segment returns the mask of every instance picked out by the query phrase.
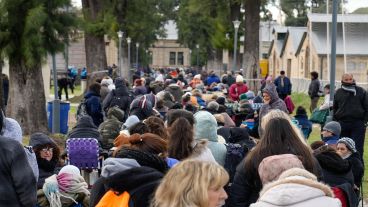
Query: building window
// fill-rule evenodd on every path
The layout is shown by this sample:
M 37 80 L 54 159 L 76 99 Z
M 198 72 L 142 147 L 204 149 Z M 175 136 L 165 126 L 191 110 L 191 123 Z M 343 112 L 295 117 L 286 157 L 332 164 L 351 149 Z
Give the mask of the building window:
M 176 53 L 174 52 L 170 52 L 169 63 L 169 65 L 176 65 Z
M 183 52 L 178 52 L 177 66 L 178 65 L 184 65 L 184 56 Z

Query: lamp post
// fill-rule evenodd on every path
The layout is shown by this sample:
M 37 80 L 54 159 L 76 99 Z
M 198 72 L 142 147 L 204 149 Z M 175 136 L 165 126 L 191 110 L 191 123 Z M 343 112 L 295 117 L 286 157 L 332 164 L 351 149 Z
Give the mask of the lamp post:
M 199 46 L 200 48 L 199 44 L 196 44 L 197 53 L 196 56 L 196 64 L 198 68 L 199 66 Z
M 236 60 L 237 54 L 236 55 L 237 51 L 237 42 L 238 30 L 241 22 L 238 20 L 237 20 L 233 21 L 233 22 L 235 30 L 234 39 L 234 48 L 233 61 L 233 65 L 232 70 L 235 71 L 236 71 L 236 67 L 237 68 L 236 66 L 237 62 Z
M 138 65 L 139 51 L 139 43 L 136 43 L 136 67 L 138 71 Z
M 127 64 L 128 66 L 129 82 L 132 82 L 131 77 L 132 79 L 131 70 L 131 64 L 130 49 L 131 39 L 132 38 L 128 37 L 125 39 L 127 40 L 128 48 L 128 64 Z
M 192 50 L 190 48 L 189 52 L 189 56 L 188 61 L 189 59 L 189 65 L 191 66 L 192 65 L 191 62 L 191 58 Z
M 117 32 L 119 40 L 118 54 L 118 58 L 119 72 L 119 76 L 122 77 L 122 64 L 123 66 L 122 59 L 122 42 L 123 32 L 121 31 L 119 31 Z

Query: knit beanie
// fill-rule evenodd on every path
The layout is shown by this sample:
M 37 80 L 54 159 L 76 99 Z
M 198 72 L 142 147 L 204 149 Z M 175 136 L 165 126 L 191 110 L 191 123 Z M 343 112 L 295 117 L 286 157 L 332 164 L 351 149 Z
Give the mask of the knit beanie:
M 241 100 L 248 100 L 248 98 L 246 94 L 247 93 L 244 93 L 240 95 L 239 98 Z
M 340 136 L 341 130 L 341 126 L 338 122 L 334 121 L 331 121 L 327 123 L 323 128 L 323 130 L 328 131 L 332 133 L 337 136 Z
M 130 108 L 131 114 L 136 115 L 137 115 L 137 117 L 143 120 L 144 119 L 148 117 L 152 114 L 153 107 L 152 103 L 148 100 L 146 96 L 141 96 L 141 97 L 134 99 L 130 106 Z M 136 113 L 138 114 L 135 114 Z M 139 117 L 140 116 L 142 117 Z
M 161 172 L 166 173 L 166 172 L 169 168 L 165 160 L 162 158 L 154 154 L 145 152 L 138 150 L 127 148 L 123 148 L 117 152 L 116 157 L 119 158 L 128 158 L 133 159 L 137 161 L 139 165 L 153 168 Z
M 80 175 L 80 171 L 76 166 L 72 165 L 67 165 L 62 168 L 61 169 L 58 174 L 59 175 L 63 173 L 66 173 L 75 175 L 79 175 L 80 177 L 81 173 Z
M 346 137 L 342 137 L 344 138 L 339 139 L 337 143 L 337 144 L 342 143 L 346 145 L 346 146 L 351 152 L 356 153 L 357 151 L 355 145 L 355 141 L 353 139 Z
M 255 93 L 253 91 L 249 91 L 245 93 L 247 96 L 248 100 L 253 100 L 255 97 Z
M 221 105 L 225 105 L 226 101 L 226 98 L 221 96 L 217 98 L 216 101 L 217 103 Z
M 130 115 L 132 116 L 129 116 L 123 125 L 126 129 L 128 129 L 140 121 L 138 117 L 134 115 Z
M 304 169 L 304 167 L 301 161 L 296 155 L 290 154 L 282 154 L 280 155 L 275 155 L 264 158 L 260 164 L 258 168 L 258 172 L 263 185 L 264 184 L 265 184 L 275 180 L 279 177 L 281 173 L 289 169 L 294 168 L 299 168 Z
M 215 101 L 210 101 L 212 102 L 209 102 L 206 108 L 209 110 L 211 110 L 217 112 L 219 108 L 219 104 Z
M 236 83 L 243 83 L 244 80 L 242 76 L 240 75 L 239 74 L 236 78 Z

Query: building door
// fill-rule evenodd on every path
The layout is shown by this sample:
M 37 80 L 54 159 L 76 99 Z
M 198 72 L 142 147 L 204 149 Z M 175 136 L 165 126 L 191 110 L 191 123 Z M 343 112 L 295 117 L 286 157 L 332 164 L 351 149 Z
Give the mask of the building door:
M 291 59 L 287 59 L 287 70 L 286 74 L 287 72 L 287 77 L 289 77 L 290 79 L 291 75 L 291 62 L 292 60 Z

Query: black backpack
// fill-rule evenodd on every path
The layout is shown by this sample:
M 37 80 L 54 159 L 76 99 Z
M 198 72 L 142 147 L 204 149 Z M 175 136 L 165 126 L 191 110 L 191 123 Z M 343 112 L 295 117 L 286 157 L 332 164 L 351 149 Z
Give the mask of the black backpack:
M 82 99 L 80 104 L 78 106 L 76 114 L 76 118 L 77 122 L 81 117 L 88 115 L 89 115 L 88 112 L 87 105 L 87 101 L 86 99 Z
M 230 178 L 229 183 L 232 183 L 235 175 L 236 169 L 239 164 L 244 158 L 248 152 L 249 150 L 246 145 L 237 144 L 231 143 L 226 143 L 225 145 L 227 149 L 225 160 L 225 164 L 224 167 L 228 173 Z
M 108 109 L 112 107 L 117 106 L 122 110 L 124 111 L 127 116 L 129 113 L 129 108 L 130 104 L 132 101 L 134 97 L 130 94 L 127 96 L 120 96 L 115 93 L 115 89 L 114 91 L 113 89 L 112 94 L 113 95 L 109 106 L 106 112 L 107 114 Z

